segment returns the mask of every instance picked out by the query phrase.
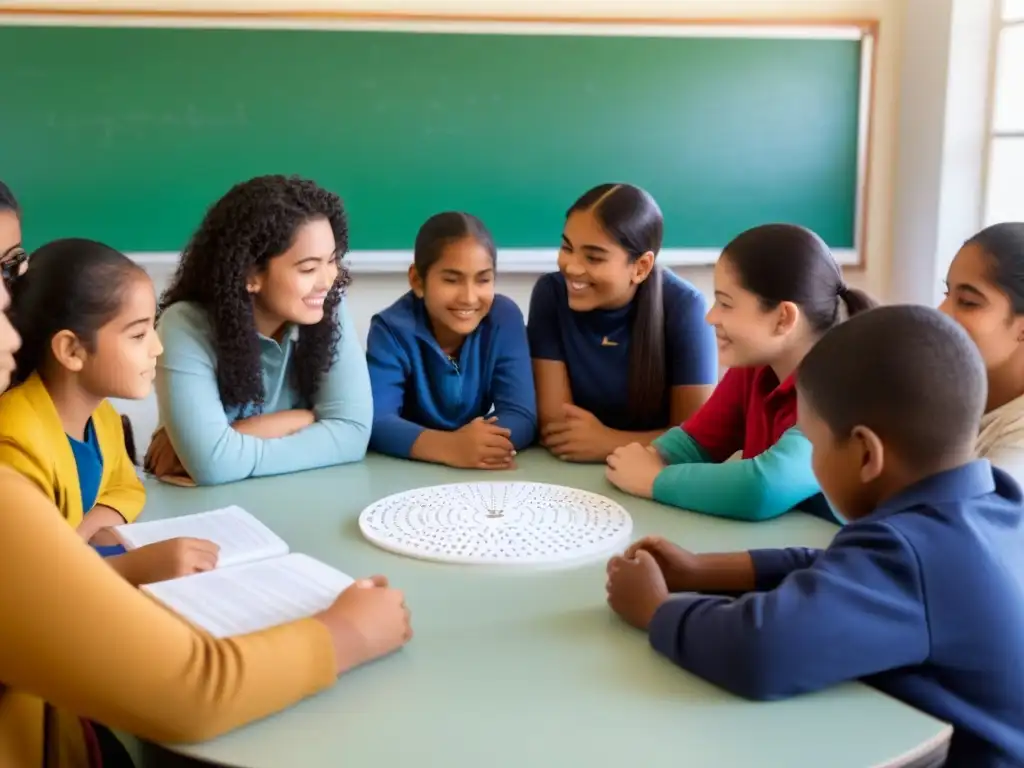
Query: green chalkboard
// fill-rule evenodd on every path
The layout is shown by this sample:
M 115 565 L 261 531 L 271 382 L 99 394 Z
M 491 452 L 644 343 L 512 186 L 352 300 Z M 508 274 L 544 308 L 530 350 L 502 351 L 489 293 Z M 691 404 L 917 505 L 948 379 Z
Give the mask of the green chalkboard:
M 466 209 L 485 219 L 502 248 L 549 247 L 557 243 L 565 210 L 582 191 L 603 181 L 627 181 L 646 187 L 659 200 L 666 217 L 666 248 L 719 247 L 744 228 L 767 221 L 790 221 L 814 228 L 836 249 L 854 244 L 861 46 L 857 40 L 515 35 L 309 30 L 34 27 L 0 27 L 4 63 L 0 99 L 0 175 L 22 199 L 29 245 L 70 234 L 101 239 L 126 251 L 178 251 L 210 204 L 238 180 L 265 173 L 305 174 L 342 195 L 350 214 L 353 250 L 408 250 L 423 219 L 442 209 Z

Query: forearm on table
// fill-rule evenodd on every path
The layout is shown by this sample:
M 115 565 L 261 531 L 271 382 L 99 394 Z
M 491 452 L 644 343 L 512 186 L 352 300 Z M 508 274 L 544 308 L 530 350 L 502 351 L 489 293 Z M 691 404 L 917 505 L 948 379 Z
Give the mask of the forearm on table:
M 745 551 L 738 552 L 697 554 L 697 565 L 688 591 L 724 594 L 736 594 L 749 592 L 755 589 L 757 579 L 754 562 L 749 553 Z
M 811 466 L 811 450 L 809 442 L 796 428 L 787 431 L 774 446 L 755 457 L 719 463 L 674 463 L 661 470 L 654 482 L 653 496 L 656 501 L 697 512 L 747 521 L 760 521 L 780 516 L 820 491 Z
M 121 554 L 108 557 L 103 560 L 128 583 L 137 587 L 144 583 L 146 579 L 143 575 L 144 571 L 136 550 L 130 550 Z
M 415 440 L 410 451 L 410 457 L 420 461 L 436 463 L 447 463 L 451 460 L 453 433 L 439 430 L 424 429 Z
M 291 435 L 315 423 L 315 416 L 311 410 L 301 409 L 294 409 L 274 413 L 262 414 L 235 421 L 232 425 L 233 429 L 241 434 L 262 439 L 272 439 Z

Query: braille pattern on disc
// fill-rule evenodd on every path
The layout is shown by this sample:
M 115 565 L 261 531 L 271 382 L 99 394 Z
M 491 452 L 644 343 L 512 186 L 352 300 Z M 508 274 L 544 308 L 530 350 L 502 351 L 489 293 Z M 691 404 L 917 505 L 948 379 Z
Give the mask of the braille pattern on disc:
M 555 565 L 577 563 L 602 557 L 628 546 L 633 520 L 622 506 L 601 495 L 564 486 L 526 482 L 479 482 L 430 486 L 388 496 L 367 507 L 360 515 L 359 526 L 366 539 L 383 549 L 414 558 L 463 564 L 498 565 Z

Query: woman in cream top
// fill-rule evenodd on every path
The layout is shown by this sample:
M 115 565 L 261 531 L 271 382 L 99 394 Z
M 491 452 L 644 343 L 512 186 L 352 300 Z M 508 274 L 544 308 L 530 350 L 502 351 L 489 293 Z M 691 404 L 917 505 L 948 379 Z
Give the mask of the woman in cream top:
M 978 347 L 987 366 L 989 394 L 977 444 L 978 454 L 1007 472 L 1024 486 L 1024 222 L 1004 222 L 987 227 L 965 242 L 952 262 L 947 276 L 945 299 L 939 308 L 962 325 Z

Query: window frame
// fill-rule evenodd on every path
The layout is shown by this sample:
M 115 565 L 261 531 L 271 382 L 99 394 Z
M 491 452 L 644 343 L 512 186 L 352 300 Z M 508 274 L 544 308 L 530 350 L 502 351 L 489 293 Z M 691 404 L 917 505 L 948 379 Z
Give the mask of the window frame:
M 1024 17 L 1010 17 L 1005 10 L 1003 2 L 999 0 L 995 5 L 994 31 L 989 70 L 989 99 L 986 120 L 986 133 L 983 163 L 982 212 L 983 227 L 997 222 L 990 220 L 989 216 L 993 206 L 990 200 L 994 146 L 998 140 L 1007 140 L 1024 142 L 1024 126 L 1012 129 L 997 129 L 996 124 L 999 79 L 998 64 L 1005 30 L 1018 27 L 1024 27 Z M 1024 220 L 1024 213 L 1019 219 Z

